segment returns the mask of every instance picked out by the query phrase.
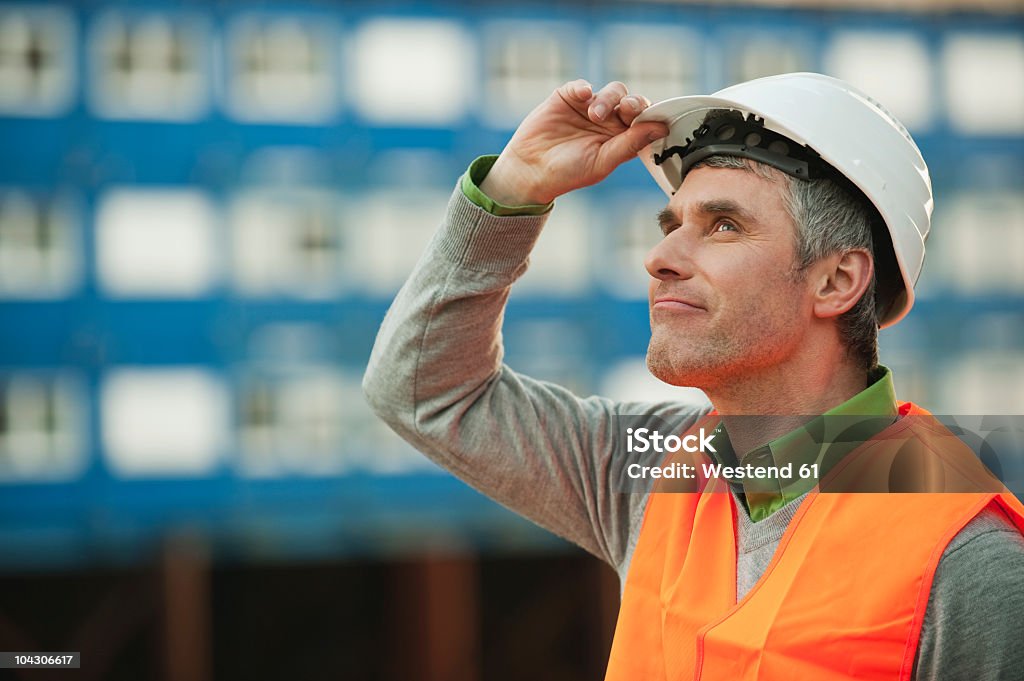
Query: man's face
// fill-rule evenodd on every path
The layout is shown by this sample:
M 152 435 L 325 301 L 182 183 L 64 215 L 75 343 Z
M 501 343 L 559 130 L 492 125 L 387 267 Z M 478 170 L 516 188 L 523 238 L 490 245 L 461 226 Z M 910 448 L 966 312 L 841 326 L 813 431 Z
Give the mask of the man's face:
M 647 360 L 652 374 L 671 384 L 713 389 L 740 375 L 777 368 L 797 351 L 812 318 L 808 286 L 796 270 L 795 226 L 784 205 L 784 178 L 767 179 L 748 170 L 701 167 L 690 172 L 661 215 L 664 239 L 649 252 L 645 265 L 652 277 L 649 294 L 652 334 Z

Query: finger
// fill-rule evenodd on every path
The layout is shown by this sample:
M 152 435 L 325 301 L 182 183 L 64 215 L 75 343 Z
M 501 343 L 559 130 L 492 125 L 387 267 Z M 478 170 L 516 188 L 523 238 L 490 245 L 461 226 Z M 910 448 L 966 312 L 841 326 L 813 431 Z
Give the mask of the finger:
M 577 79 L 566 83 L 559 87 L 557 91 L 564 99 L 578 103 L 587 104 L 591 99 L 593 95 L 593 89 L 591 84 L 587 81 L 583 79 Z
M 610 139 L 602 145 L 597 164 L 599 172 L 607 175 L 619 165 L 635 157 L 641 150 L 652 142 L 668 135 L 668 128 L 664 123 L 656 122 L 645 122 L 633 126 Z
M 645 98 L 635 95 L 627 95 L 621 99 L 617 111 L 618 117 L 625 126 L 630 126 L 635 118 L 649 105 Z
M 626 86 L 622 83 L 618 81 L 613 81 L 602 88 L 595 96 L 588 109 L 588 116 L 595 123 L 607 120 L 621 100 L 628 92 Z
M 635 118 L 641 113 L 652 105 L 650 99 L 645 96 L 638 94 L 629 94 L 621 100 L 619 108 L 617 112 L 621 121 L 627 126 L 630 126 Z

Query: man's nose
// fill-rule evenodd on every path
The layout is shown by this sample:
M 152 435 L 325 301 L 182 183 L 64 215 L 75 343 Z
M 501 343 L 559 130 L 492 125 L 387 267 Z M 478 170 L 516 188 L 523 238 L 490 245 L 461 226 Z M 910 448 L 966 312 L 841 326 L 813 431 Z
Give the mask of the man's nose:
M 645 267 L 651 276 L 659 280 L 682 279 L 688 279 L 693 275 L 690 250 L 677 230 L 659 241 L 648 253 L 645 259 Z

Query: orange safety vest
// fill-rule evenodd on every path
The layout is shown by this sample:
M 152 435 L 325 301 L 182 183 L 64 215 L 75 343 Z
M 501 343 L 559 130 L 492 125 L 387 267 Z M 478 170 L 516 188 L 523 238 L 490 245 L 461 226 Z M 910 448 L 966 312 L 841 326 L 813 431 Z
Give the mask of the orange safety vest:
M 1024 506 L 980 464 L 974 454 L 933 418 L 901 419 L 844 457 L 818 486 L 827 489 L 828 480 L 844 478 L 848 489 L 880 472 L 891 476 L 896 455 L 909 440 L 925 445 L 913 451 L 929 453 L 925 474 L 950 493 L 891 493 L 809 492 L 789 524 L 766 570 L 748 594 L 737 604 L 736 504 L 724 480 L 710 480 L 700 492 L 650 493 L 641 531 L 628 573 L 605 681 L 748 680 L 903 680 L 911 677 L 921 626 L 937 565 L 949 541 L 986 506 L 997 503 L 1024 534 Z M 900 405 L 900 416 L 930 417 L 929 413 L 908 402 Z

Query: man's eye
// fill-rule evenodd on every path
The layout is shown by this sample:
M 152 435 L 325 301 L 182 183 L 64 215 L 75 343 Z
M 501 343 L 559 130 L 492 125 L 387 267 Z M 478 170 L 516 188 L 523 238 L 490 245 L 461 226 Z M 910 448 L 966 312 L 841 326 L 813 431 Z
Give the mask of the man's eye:
M 719 232 L 731 230 L 732 231 L 738 231 L 738 229 L 733 223 L 726 221 L 721 221 L 716 223 L 714 231 Z

